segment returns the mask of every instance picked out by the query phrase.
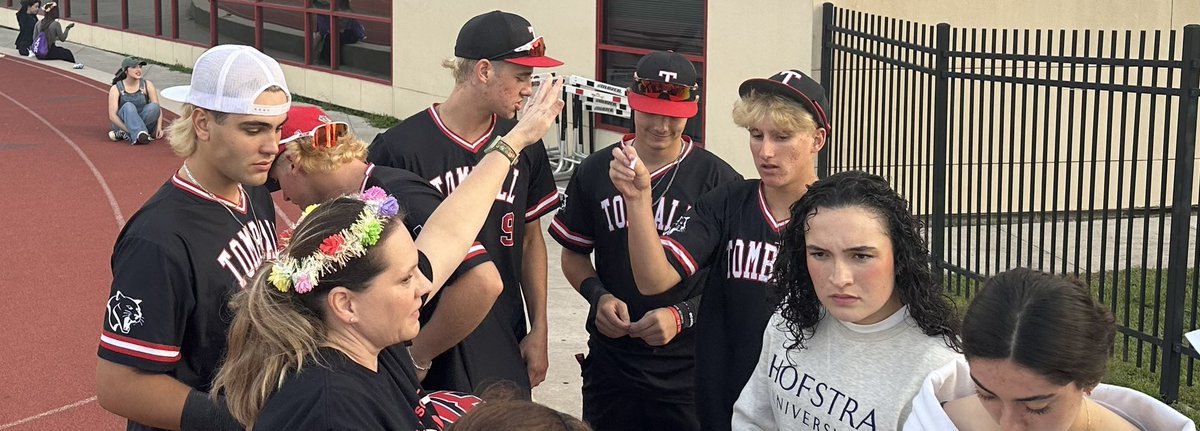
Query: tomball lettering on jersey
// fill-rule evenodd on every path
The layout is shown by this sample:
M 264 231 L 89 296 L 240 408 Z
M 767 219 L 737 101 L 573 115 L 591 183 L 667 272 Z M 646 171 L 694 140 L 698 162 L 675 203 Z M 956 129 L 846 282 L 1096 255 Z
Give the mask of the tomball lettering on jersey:
M 782 414 L 789 415 L 815 430 L 827 431 L 840 429 L 871 430 L 876 430 L 874 409 L 867 410 L 861 406 L 855 398 L 841 390 L 819 380 L 814 376 L 798 371 L 794 365 L 786 363 L 776 355 L 772 355 L 771 365 L 767 376 L 791 397 L 775 396 L 775 406 Z M 809 411 L 810 407 L 830 418 L 837 418 L 837 423 L 822 422 L 820 418 Z
M 253 220 L 241 228 L 229 241 L 217 258 L 219 264 L 226 269 L 237 279 L 239 286 L 244 288 L 265 258 L 274 258 L 277 251 L 276 238 L 273 224 L 265 220 Z
M 462 166 L 454 168 L 449 171 L 430 180 L 429 183 L 439 190 L 445 196 L 449 196 L 466 178 L 470 173 L 474 166 Z M 521 173 L 520 169 L 515 167 L 511 169 L 510 179 L 506 188 L 501 190 L 496 197 L 496 201 L 504 202 L 509 204 L 513 204 L 516 198 L 516 191 L 517 181 Z
M 772 277 L 775 260 L 778 254 L 778 249 L 776 245 L 767 242 L 738 239 L 731 239 L 727 245 L 727 254 L 728 259 L 727 278 L 732 279 L 741 279 L 766 283 Z
M 673 225 L 678 215 L 684 214 L 692 206 L 675 199 L 668 199 L 664 197 L 658 200 L 653 207 L 657 232 L 663 232 Z M 605 215 L 609 232 L 627 228 L 627 219 L 626 206 L 623 196 L 617 195 L 600 201 L 601 210 Z

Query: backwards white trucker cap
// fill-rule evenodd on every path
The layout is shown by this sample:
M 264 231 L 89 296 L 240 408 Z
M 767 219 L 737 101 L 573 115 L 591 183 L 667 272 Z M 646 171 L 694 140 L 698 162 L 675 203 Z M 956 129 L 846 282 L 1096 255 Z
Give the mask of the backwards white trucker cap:
M 191 76 L 191 85 L 171 87 L 160 91 L 161 96 L 168 99 L 223 113 L 266 116 L 285 115 L 290 108 L 291 97 L 281 67 L 274 59 L 249 46 L 239 45 L 218 45 L 207 50 L 197 58 Z M 260 105 L 254 103 L 258 96 L 273 85 L 282 88 L 289 101 L 278 105 Z

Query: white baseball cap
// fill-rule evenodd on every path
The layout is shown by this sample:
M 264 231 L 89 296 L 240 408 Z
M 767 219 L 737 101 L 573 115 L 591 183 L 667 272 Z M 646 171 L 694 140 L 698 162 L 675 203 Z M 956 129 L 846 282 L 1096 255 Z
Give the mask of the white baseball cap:
M 222 113 L 270 116 L 286 114 L 290 108 L 291 98 L 281 67 L 275 60 L 250 46 L 238 45 L 218 45 L 207 50 L 198 57 L 191 75 L 191 85 L 166 88 L 160 91 L 161 97 Z M 258 96 L 273 85 L 282 88 L 289 101 L 278 105 L 262 105 L 254 103 Z

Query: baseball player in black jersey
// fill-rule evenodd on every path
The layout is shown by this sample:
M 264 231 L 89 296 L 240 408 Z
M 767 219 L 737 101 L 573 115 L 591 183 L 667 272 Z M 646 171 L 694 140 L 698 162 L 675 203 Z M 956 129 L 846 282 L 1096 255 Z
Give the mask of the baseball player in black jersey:
M 222 404 L 213 402 L 207 393 L 225 350 L 229 296 L 248 283 L 262 261 L 276 254 L 275 212 L 269 193 L 264 187 L 291 100 L 280 66 L 271 58 L 247 46 L 221 45 L 207 50 L 196 61 L 190 87 L 163 90 L 163 96 L 185 102 L 181 117 L 170 126 L 169 141 L 173 151 L 185 159 L 180 169 L 129 220 L 116 241 L 112 258 L 113 279 L 98 350 L 97 395 L 101 407 L 129 419 L 127 429 L 242 429 Z
M 536 34 L 528 21 L 516 14 L 494 11 L 470 19 L 461 29 L 455 47 L 454 58 L 442 64 L 451 70 L 457 83 L 448 99 L 414 115 L 376 137 L 369 150 L 368 160 L 376 164 L 409 170 L 426 179 L 444 194 L 450 194 L 483 155 L 481 150 L 494 139 L 510 131 L 523 99 L 531 94 L 532 67 L 553 67 L 563 64 L 545 55 L 545 40 Z M 517 382 L 528 389 L 544 380 L 547 365 L 546 268 L 546 247 L 540 232 L 540 218 L 558 205 L 559 199 L 545 147 L 540 141 L 521 153 L 502 190 L 497 196 L 488 221 L 481 232 L 481 240 L 504 281 L 504 288 L 491 312 L 497 320 L 508 326 L 513 336 L 480 341 L 494 344 L 497 350 L 507 350 L 510 340 L 517 341 L 524 360 L 504 365 L 511 375 L 513 370 L 526 370 L 526 377 Z M 498 362 L 504 359 L 488 357 L 482 360 Z M 526 309 L 531 327 L 526 329 Z
M 521 358 L 516 341 L 494 317 L 485 319 L 504 286 L 482 243 L 476 241 L 440 295 L 435 294 L 421 316 L 422 330 L 408 348 L 425 389 L 471 392 L 482 380 L 481 376 L 500 377 L 515 381 L 525 380 L 524 368 L 514 375 L 504 375 L 505 369 L 496 369 L 495 363 L 519 363 Z M 356 138 L 345 123 L 333 122 L 319 107 L 293 106 L 284 127 L 279 156 L 267 185 L 276 184 L 285 198 L 303 208 L 346 194 L 361 192 L 372 186 L 378 186 L 397 198 L 405 214 L 404 223 L 415 238 L 430 215 L 443 200 L 442 194 L 424 179 L 409 171 L 364 162 L 368 145 Z M 507 350 L 493 349 L 484 353 L 493 358 L 507 358 L 495 361 L 478 360 L 481 339 L 506 336 L 511 340 Z M 484 336 L 463 340 L 474 331 L 480 331 Z
M 588 321 L 589 353 L 583 364 L 583 417 L 597 430 L 661 429 L 692 430 L 699 428 L 694 407 L 694 359 L 695 331 L 690 329 L 694 304 L 699 300 L 701 277 L 688 277 L 661 295 L 645 296 L 635 286 L 628 249 L 626 202 L 608 176 L 613 147 L 637 147 L 640 160 L 650 172 L 655 229 L 661 233 L 678 220 L 702 194 L 724 183 L 742 178 L 727 163 L 695 144 L 683 132 L 687 119 L 697 114 L 698 95 L 697 74 L 691 62 L 678 53 L 656 52 L 644 56 L 638 63 L 633 85 L 628 90 L 629 102 L 634 111 L 635 134 L 625 136 L 622 141 L 587 157 L 577 169 L 568 185 L 564 204 L 551 223 L 549 234 L 563 246 L 561 261 L 565 277 L 591 304 Z M 595 252 L 595 267 L 590 256 Z
M 646 296 L 667 292 L 680 281 L 707 268 L 708 272 L 697 321 L 696 372 L 696 400 L 702 430 L 729 430 L 733 406 L 755 364 L 761 347 L 763 331 L 775 305 L 768 300 L 766 287 L 773 271 L 779 233 L 788 222 L 790 206 L 816 181 L 815 160 L 830 130 L 824 89 L 802 71 L 785 70 L 767 79 L 750 79 L 739 87 L 741 98 L 734 106 L 734 122 L 749 131 L 751 150 L 760 179 L 725 183 L 701 197 L 661 238 L 653 226 L 651 175 L 639 158 L 636 148 L 614 148 L 609 171 L 614 184 L 624 197 L 628 211 L 630 257 L 637 288 Z

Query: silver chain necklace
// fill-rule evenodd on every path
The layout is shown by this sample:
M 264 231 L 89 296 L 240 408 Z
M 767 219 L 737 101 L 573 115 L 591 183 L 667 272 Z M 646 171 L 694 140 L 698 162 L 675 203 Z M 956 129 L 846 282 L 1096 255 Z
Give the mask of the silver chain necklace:
M 666 185 L 662 190 L 658 198 L 656 200 L 653 196 L 653 191 L 658 185 L 662 183 L 662 178 L 652 184 L 651 187 L 652 205 L 657 205 L 659 200 L 664 200 L 668 190 L 672 186 L 679 169 L 679 165 L 685 152 L 686 143 L 681 142 L 680 151 L 675 160 L 669 164 L 663 166 L 671 166 L 672 172 Z M 636 140 L 630 145 L 632 146 L 636 144 Z
M 185 162 L 183 164 L 183 171 L 190 181 L 203 191 L 214 201 L 227 211 L 235 221 L 244 228 L 246 227 L 246 223 L 242 222 L 229 208 L 228 206 L 220 201 L 217 196 L 202 185 L 193 175 Z M 252 219 L 257 219 L 256 213 L 254 211 L 253 204 L 247 195 L 246 200 Z M 241 195 L 241 191 L 239 187 L 239 198 Z

